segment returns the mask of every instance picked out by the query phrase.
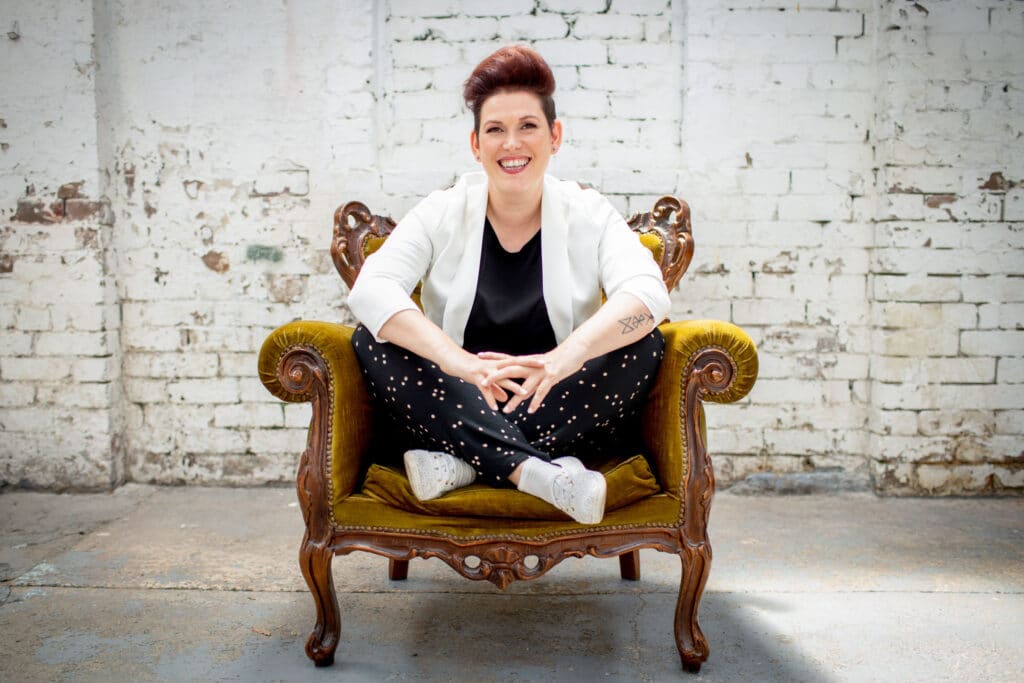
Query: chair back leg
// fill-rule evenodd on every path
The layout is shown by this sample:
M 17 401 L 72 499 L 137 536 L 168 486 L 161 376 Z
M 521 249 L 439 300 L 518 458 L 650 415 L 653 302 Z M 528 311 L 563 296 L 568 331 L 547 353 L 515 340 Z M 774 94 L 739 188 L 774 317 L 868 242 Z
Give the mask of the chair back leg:
M 623 580 L 638 581 L 641 575 L 640 570 L 640 563 L 639 550 L 635 550 L 619 555 L 620 571 L 620 575 Z

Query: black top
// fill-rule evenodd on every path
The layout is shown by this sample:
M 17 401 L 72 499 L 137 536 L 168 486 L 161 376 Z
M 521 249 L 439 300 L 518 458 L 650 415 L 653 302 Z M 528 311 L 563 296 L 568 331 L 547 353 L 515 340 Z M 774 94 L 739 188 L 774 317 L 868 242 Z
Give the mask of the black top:
M 551 326 L 543 296 L 541 237 L 540 231 L 518 252 L 510 253 L 502 247 L 488 219 L 485 222 L 476 295 L 465 329 L 463 348 L 471 352 L 494 351 L 517 355 L 523 355 L 548 352 L 558 344 Z

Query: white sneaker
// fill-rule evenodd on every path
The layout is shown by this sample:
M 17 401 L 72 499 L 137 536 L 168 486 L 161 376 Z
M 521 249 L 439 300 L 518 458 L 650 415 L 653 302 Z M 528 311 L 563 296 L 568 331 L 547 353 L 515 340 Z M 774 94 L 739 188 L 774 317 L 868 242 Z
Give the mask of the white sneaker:
M 422 450 L 409 450 L 403 455 L 407 476 L 414 495 L 421 501 L 432 500 L 448 492 L 471 484 L 477 475 L 470 464 L 448 453 Z
M 599 472 L 587 470 L 578 471 L 566 470 L 554 477 L 552 487 L 553 503 L 556 507 L 570 515 L 576 521 L 583 524 L 597 524 L 602 520 L 605 508 L 607 483 L 605 477 Z
M 585 465 L 580 460 L 573 456 L 564 456 L 551 460 L 552 464 L 556 464 L 569 471 L 582 471 L 586 469 Z
M 546 462 L 537 458 L 528 458 L 521 471 L 518 488 L 522 491 L 540 498 L 566 513 L 576 521 L 583 524 L 597 524 L 603 519 L 606 497 L 607 484 L 604 476 L 599 472 L 583 469 L 581 463 L 573 457 L 570 461 L 557 464 Z

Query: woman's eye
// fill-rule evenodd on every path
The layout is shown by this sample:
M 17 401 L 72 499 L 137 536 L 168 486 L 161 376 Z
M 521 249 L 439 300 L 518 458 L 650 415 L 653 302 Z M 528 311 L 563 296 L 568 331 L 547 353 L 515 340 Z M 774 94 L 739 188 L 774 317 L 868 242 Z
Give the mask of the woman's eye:
M 500 132 L 500 128 L 496 127 L 491 127 L 486 130 L 487 133 L 493 133 Z

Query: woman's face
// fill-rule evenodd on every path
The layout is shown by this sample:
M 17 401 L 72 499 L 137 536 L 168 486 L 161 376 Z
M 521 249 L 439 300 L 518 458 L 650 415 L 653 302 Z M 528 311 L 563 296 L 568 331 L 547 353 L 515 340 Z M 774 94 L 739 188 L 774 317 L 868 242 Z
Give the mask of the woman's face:
M 471 149 L 487 174 L 491 191 L 515 194 L 540 189 L 551 156 L 557 152 L 561 142 L 561 123 L 557 120 L 549 127 L 542 109 L 540 99 L 536 94 L 526 91 L 499 91 L 485 100 L 480 110 L 480 129 L 471 133 Z

